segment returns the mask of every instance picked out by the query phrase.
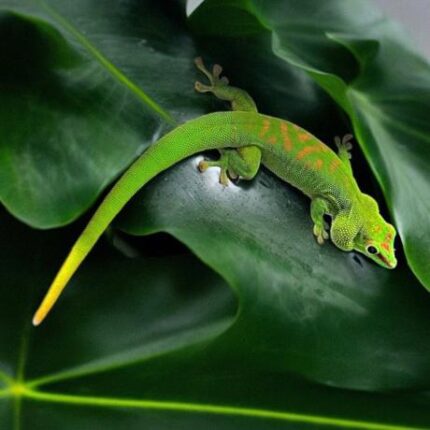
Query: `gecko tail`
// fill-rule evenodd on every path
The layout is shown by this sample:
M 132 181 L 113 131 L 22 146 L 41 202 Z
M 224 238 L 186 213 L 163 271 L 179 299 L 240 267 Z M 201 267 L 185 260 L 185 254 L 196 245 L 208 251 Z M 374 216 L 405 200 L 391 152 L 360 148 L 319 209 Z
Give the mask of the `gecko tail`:
M 41 324 L 56 302 L 69 281 L 110 223 L 126 204 L 137 192 L 145 184 L 160 173 L 185 158 L 203 150 L 229 146 L 231 142 L 228 126 L 234 116 L 247 122 L 254 119 L 245 112 L 225 112 L 206 115 L 190 121 L 171 131 L 150 147 L 134 162 L 118 181 L 107 195 L 70 251 L 33 318 L 33 325 L 37 326 Z
M 46 317 L 57 301 L 68 282 L 80 265 L 81 263 L 92 247 L 88 248 L 86 252 L 80 252 L 77 246 L 85 234 L 82 234 L 75 246 L 72 249 L 60 269 L 38 309 L 35 313 L 32 322 L 33 326 L 39 326 Z
M 40 307 L 33 317 L 32 322 L 33 326 L 37 327 L 38 326 L 39 326 L 44 319 L 46 314 L 50 311 L 49 310 L 45 311 L 43 311 Z

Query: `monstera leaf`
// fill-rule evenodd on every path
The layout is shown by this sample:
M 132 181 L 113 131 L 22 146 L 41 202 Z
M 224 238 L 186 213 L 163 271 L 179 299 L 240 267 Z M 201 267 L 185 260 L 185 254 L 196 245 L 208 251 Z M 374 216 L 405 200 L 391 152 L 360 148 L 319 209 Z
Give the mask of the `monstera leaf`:
M 0 199 L 10 214 L 0 214 L 0 429 L 181 428 L 235 429 L 322 428 L 408 429 L 429 427 L 430 346 L 430 299 L 408 266 L 423 284 L 428 284 L 426 203 L 426 143 L 430 135 L 424 112 L 429 102 L 428 68 L 396 29 L 362 1 L 328 1 L 321 5 L 306 1 L 204 1 L 187 19 L 183 2 L 91 0 L 0 0 L 0 137 Z M 261 112 L 287 118 L 306 127 L 329 144 L 335 136 L 354 130 L 364 156 L 355 148 L 353 163 L 361 187 L 385 203 L 400 232 L 406 253 L 395 272 L 377 267 L 358 255 L 342 253 L 330 244 L 320 248 L 312 238 L 308 199 L 264 170 L 250 183 L 240 181 L 224 189 L 218 182 L 216 168 L 202 175 L 195 169 L 200 156 L 185 161 L 159 177 L 136 196 L 78 273 L 50 318 L 39 330 L 30 326 L 31 315 L 67 250 L 85 223 L 79 221 L 70 227 L 48 231 L 31 229 L 63 226 L 82 215 L 127 165 L 170 127 L 203 113 L 227 108 L 220 101 L 193 93 L 193 82 L 200 78 L 191 64 L 197 55 L 222 64 L 231 82 L 251 92 Z

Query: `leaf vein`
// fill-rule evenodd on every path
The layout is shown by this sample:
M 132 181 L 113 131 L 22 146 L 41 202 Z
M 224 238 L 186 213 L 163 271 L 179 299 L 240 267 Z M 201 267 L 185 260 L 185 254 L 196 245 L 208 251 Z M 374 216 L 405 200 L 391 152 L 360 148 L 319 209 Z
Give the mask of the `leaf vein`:
M 120 70 L 107 58 L 76 28 L 65 18 L 50 6 L 43 0 L 35 0 L 52 18 L 60 24 L 79 41 L 86 50 L 119 82 L 124 85 L 140 99 L 144 103 L 148 106 L 167 122 L 172 125 L 176 123 L 169 113 L 165 110 L 153 100 L 135 83 Z
M 24 394 L 26 397 L 37 401 L 72 404 L 83 406 L 122 408 L 145 409 L 182 412 L 230 416 L 236 416 L 284 421 L 342 428 L 349 428 L 375 430 L 425 430 L 417 427 L 386 424 L 381 423 L 340 418 L 317 415 L 261 409 L 208 404 L 132 399 L 123 399 L 103 397 L 81 396 L 42 392 L 27 390 Z

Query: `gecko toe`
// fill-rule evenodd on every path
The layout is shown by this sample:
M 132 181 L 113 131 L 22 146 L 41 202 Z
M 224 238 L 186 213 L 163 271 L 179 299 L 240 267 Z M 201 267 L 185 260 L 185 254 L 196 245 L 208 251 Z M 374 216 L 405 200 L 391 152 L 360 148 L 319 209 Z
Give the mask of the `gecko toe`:
M 209 166 L 207 161 L 203 160 L 199 162 L 197 168 L 198 166 L 198 170 L 203 173 L 204 172 L 208 169 Z
M 222 72 L 223 68 L 218 64 L 214 64 L 212 71 L 212 74 L 214 78 L 218 79 L 220 76 Z
M 212 91 L 213 87 L 211 86 L 206 85 L 198 81 L 196 81 L 194 87 L 197 92 L 204 93 Z
M 229 185 L 229 181 L 227 173 L 227 169 L 223 168 L 222 167 L 220 172 L 219 179 L 219 183 L 226 187 Z
M 317 240 L 318 244 L 323 245 L 326 239 L 327 240 L 329 237 L 329 235 L 322 225 L 319 225 L 315 224 L 313 228 L 313 233 Z

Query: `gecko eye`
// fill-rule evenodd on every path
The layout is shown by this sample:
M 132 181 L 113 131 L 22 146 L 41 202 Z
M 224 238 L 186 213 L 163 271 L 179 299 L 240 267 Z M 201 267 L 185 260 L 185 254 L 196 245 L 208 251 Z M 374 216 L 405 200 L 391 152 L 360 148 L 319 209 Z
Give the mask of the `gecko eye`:
M 375 246 L 371 245 L 369 246 L 367 246 L 366 250 L 369 254 L 373 254 L 374 255 L 379 253 L 377 248 Z

